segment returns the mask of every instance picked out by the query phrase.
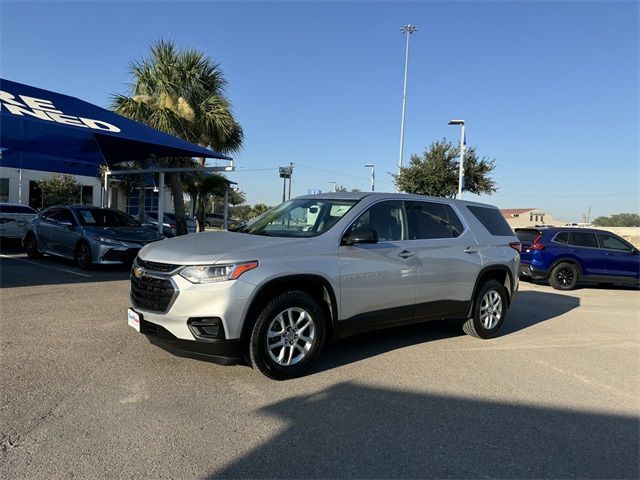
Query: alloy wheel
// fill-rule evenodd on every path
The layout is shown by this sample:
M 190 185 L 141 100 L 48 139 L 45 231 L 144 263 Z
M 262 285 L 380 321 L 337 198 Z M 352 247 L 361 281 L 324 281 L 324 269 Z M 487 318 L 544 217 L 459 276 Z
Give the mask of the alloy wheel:
M 503 316 L 503 304 L 501 295 L 496 290 L 489 290 L 482 299 L 480 306 L 480 321 L 485 329 L 489 330 L 495 327 Z
M 274 362 L 282 366 L 290 366 L 298 363 L 304 359 L 312 348 L 316 339 L 316 327 L 314 319 L 308 311 L 299 307 L 292 307 L 284 310 L 274 317 L 267 330 L 266 340 L 266 344 L 269 355 Z

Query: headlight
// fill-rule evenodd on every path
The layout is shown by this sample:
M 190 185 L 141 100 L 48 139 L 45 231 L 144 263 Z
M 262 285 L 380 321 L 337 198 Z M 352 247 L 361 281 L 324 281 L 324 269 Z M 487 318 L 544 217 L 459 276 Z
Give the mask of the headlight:
M 108 237 L 96 236 L 92 237 L 98 241 L 106 244 L 117 245 L 121 245 L 119 246 L 125 245 L 124 243 L 116 239 Z
M 237 264 L 219 265 L 208 265 L 190 266 L 183 269 L 179 274 L 184 278 L 193 283 L 199 284 L 216 282 L 230 280 L 234 280 L 238 278 L 244 273 L 258 267 L 258 261 L 252 261 Z

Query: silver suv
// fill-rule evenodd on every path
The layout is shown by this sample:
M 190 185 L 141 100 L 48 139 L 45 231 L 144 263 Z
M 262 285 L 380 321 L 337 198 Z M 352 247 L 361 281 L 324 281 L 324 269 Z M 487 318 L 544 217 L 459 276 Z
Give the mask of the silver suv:
M 428 320 L 460 319 L 467 334 L 488 339 L 497 334 L 517 293 L 520 243 L 496 207 L 477 203 L 404 194 L 360 193 L 337 193 L 298 197 L 280 205 L 234 231 L 209 232 L 166 240 L 143 247 L 134 264 L 131 277 L 131 308 L 128 312 L 128 323 L 153 343 L 176 354 L 227 363 L 243 359 L 271 379 L 286 379 L 301 375 L 318 357 L 326 340 L 380 328 Z

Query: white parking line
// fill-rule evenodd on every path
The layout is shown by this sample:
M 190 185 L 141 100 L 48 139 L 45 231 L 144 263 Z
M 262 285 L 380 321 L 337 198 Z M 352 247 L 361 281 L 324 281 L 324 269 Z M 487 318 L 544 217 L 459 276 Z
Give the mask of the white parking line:
M 93 278 L 93 276 L 91 275 L 69 270 L 55 267 L 32 261 L 17 257 L 12 255 L 0 254 L 0 258 L 6 258 L 34 265 L 52 269 L 67 273 L 69 273 L 80 276 L 88 278 Z

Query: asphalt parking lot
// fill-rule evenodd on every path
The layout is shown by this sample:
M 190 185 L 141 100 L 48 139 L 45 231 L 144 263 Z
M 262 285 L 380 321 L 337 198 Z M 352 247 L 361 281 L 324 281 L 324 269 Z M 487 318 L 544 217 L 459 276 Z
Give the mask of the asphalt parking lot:
M 26 258 L 17 247 L 4 245 L 0 251 L 1 415 L 0 477 L 5 478 L 457 478 L 639 478 L 640 441 L 640 290 L 617 288 L 583 288 L 562 294 L 544 285 L 523 284 L 500 337 L 486 342 L 465 336 L 454 324 L 432 323 L 357 336 L 329 346 L 317 366 L 307 377 L 287 382 L 271 382 L 245 366 L 227 367 L 176 357 L 154 347 L 127 325 L 128 271 L 124 268 L 79 272 L 71 263 L 49 257 L 34 261 Z

